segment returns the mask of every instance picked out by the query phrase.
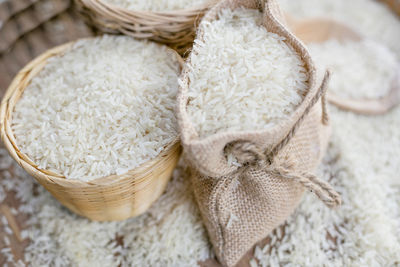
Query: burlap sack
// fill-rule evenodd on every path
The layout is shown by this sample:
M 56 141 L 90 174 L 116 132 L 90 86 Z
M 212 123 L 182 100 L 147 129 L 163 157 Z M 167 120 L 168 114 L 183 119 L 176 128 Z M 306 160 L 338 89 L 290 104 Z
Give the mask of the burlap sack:
M 267 30 L 286 37 L 288 43 L 301 55 L 309 72 L 309 87 L 303 101 L 288 119 L 269 129 L 219 133 L 200 139 L 186 111 L 187 101 L 187 93 L 190 82 L 186 74 L 190 69 L 185 67 L 181 78 L 178 99 L 177 115 L 185 154 L 192 167 L 192 180 L 194 193 L 216 254 L 221 263 L 226 266 L 234 266 L 244 254 L 289 216 L 298 204 L 305 188 L 309 188 L 330 207 L 340 203 L 340 196 L 326 183 L 316 178 L 312 173 L 320 161 L 327 143 L 328 129 L 325 101 L 321 101 L 327 86 L 328 74 L 322 79 L 318 78 L 312 60 L 301 42 L 292 35 L 287 30 L 276 18 L 280 14 L 275 2 L 268 0 L 263 8 L 257 0 L 229 0 L 220 3 L 206 14 L 204 20 L 214 20 L 221 8 L 235 8 L 240 6 L 263 9 L 265 17 L 263 23 Z M 229 166 L 224 151 L 228 147 L 243 167 Z M 202 38 L 202 29 L 200 23 L 197 38 Z

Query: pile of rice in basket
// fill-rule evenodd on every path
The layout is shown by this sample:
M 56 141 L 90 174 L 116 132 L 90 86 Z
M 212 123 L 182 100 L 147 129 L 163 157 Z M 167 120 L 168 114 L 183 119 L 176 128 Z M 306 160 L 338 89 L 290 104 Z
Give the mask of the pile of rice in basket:
M 177 78 L 180 72 L 180 65 L 176 54 L 168 48 L 151 42 L 136 40 L 130 37 L 106 35 L 98 38 L 79 40 L 63 55 L 50 58 L 45 66 L 26 88 L 12 115 L 12 127 L 19 149 L 41 168 L 63 175 L 68 179 L 77 179 L 88 181 L 95 178 L 124 173 L 157 156 L 166 146 L 177 138 L 176 118 L 173 112 L 178 85 Z

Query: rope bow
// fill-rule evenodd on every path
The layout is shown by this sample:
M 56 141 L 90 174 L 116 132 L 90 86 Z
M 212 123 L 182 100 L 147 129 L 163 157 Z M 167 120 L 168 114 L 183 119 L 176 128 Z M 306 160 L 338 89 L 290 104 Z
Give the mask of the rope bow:
M 334 190 L 330 184 L 320 179 L 313 174 L 301 171 L 295 170 L 294 169 L 295 162 L 290 158 L 283 162 L 273 162 L 276 156 L 289 142 L 296 132 L 300 125 L 317 101 L 321 98 L 322 106 L 322 123 L 326 124 L 328 120 L 326 105 L 325 95 L 330 74 L 329 72 L 326 72 L 321 86 L 302 115 L 282 141 L 272 149 L 268 155 L 254 144 L 247 141 L 238 141 L 228 144 L 229 151 L 243 167 L 238 168 L 240 172 L 246 171 L 246 166 L 257 165 L 263 170 L 273 175 L 287 179 L 291 179 L 301 184 L 306 188 L 313 192 L 329 207 L 334 207 L 341 204 L 341 199 L 339 194 Z
M 229 150 L 241 165 L 240 171 L 242 172 L 246 170 L 246 166 L 258 165 L 263 170 L 272 175 L 295 181 L 299 183 L 312 192 L 329 207 L 332 208 L 341 204 L 341 200 L 340 196 L 332 187 L 329 183 L 320 179 L 313 174 L 306 172 L 295 170 L 293 170 L 294 162 L 291 158 L 283 162 L 276 162 L 272 163 L 272 160 L 267 157 L 257 146 L 249 142 L 243 141 L 232 143 Z

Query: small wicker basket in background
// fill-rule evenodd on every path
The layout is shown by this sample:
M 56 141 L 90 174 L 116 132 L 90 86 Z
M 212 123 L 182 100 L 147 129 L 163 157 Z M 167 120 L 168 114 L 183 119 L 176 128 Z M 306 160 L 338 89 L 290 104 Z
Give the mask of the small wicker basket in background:
M 178 138 L 169 144 L 157 157 L 122 175 L 116 175 L 95 179 L 89 182 L 70 179 L 49 171 L 41 169 L 26 155 L 20 151 L 17 144 L 11 128 L 11 121 L 12 113 L 17 102 L 32 79 L 45 65 L 48 58 L 61 54 L 74 44 L 68 43 L 47 51 L 32 61 L 17 74 L 7 91 L 2 100 L 0 111 L 0 133 L 6 148 L 14 159 L 58 200 L 72 211 L 88 218 L 100 221 L 121 220 L 144 213 L 150 206 L 162 193 L 180 157 L 181 149 Z
M 195 26 L 198 20 L 203 16 L 205 12 L 217 2 L 217 0 L 209 0 L 206 4 L 188 9 L 155 12 L 149 11 L 136 11 L 128 10 L 108 4 L 101 0 L 75 0 L 79 11 L 83 14 L 87 21 L 93 26 L 102 32 L 107 33 L 120 33 L 141 39 L 150 39 L 167 45 L 182 54 L 190 47 L 194 39 L 195 33 Z

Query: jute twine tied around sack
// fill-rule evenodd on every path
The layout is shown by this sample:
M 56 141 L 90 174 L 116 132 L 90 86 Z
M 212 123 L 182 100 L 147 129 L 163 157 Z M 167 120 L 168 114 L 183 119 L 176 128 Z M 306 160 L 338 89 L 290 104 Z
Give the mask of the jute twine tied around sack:
M 291 179 L 301 184 L 306 188 L 315 193 L 317 197 L 329 207 L 333 208 L 341 204 L 341 199 L 339 194 L 334 190 L 330 184 L 318 178 L 312 173 L 291 170 L 294 165 L 294 159 L 289 157 L 284 162 L 274 162 L 275 157 L 289 142 L 296 132 L 301 123 L 321 97 L 322 111 L 322 123 L 327 124 L 329 119 L 326 108 L 326 99 L 325 97 L 330 74 L 327 70 L 321 86 L 304 113 L 296 123 L 286 137 L 268 153 L 260 149 L 255 145 L 248 141 L 238 141 L 228 144 L 230 147 L 229 152 L 233 154 L 238 163 L 242 166 L 235 175 L 239 176 L 243 173 L 247 171 L 248 166 L 252 165 L 273 175 L 288 179 Z
M 178 95 L 177 117 L 186 158 L 190 164 L 192 171 L 192 183 L 195 197 L 217 257 L 223 266 L 234 266 L 255 243 L 263 239 L 275 228 L 285 221 L 298 205 L 306 188 L 314 192 L 327 206 L 332 207 L 340 204 L 340 197 L 328 183 L 319 179 L 313 174 L 323 155 L 328 142 L 329 130 L 325 96 L 329 76 L 327 72 L 323 78 L 319 77 L 310 55 L 302 43 L 277 19 L 282 17 L 279 8 L 274 0 L 269 0 L 264 3 L 256 0 L 224 0 L 208 12 L 203 20 L 210 21 L 216 19 L 221 9 L 243 7 L 253 9 L 264 9 L 262 25 L 269 31 L 284 37 L 286 41 L 303 58 L 309 77 L 309 86 L 302 102 L 288 118 L 267 129 L 220 132 L 210 136 L 200 138 L 187 112 L 189 80 L 187 73 L 190 69 L 190 56 L 182 73 Z M 226 155 L 227 151 L 235 157 L 239 166 L 229 164 Z M 200 23 L 196 38 L 202 38 L 202 28 Z
M 216 237 L 213 245 L 219 253 L 220 261 L 225 265 L 230 266 L 235 265 L 231 262 L 236 262 L 241 257 L 236 257 L 235 261 L 231 261 L 223 255 L 225 239 L 222 232 L 223 227 L 229 227 L 229 220 L 227 225 L 219 225 L 218 210 L 217 204 L 220 194 L 234 194 L 235 187 L 226 186 L 226 180 L 240 181 L 241 177 L 245 177 L 248 172 L 264 172 L 262 179 L 269 177 L 277 177 L 290 180 L 299 184 L 312 192 L 329 207 L 333 208 L 341 204 L 341 200 L 340 196 L 332 187 L 329 183 L 318 178 L 310 172 L 300 170 L 296 169 L 296 159 L 289 154 L 283 160 L 276 157 L 285 147 L 295 135 L 302 122 L 307 116 L 317 102 L 321 99 L 322 112 L 321 117 L 321 124 L 328 124 L 328 116 L 326 110 L 326 102 L 325 97 L 329 75 L 328 71 L 324 78 L 321 86 L 303 114 L 283 140 L 269 152 L 261 150 L 259 147 L 248 141 L 236 141 L 228 144 L 227 147 L 241 166 L 237 171 L 229 176 L 221 177 L 217 181 L 213 191 L 210 195 L 210 205 L 215 211 L 210 213 L 214 216 L 213 220 L 215 223 L 214 228 L 218 230 L 214 233 Z

